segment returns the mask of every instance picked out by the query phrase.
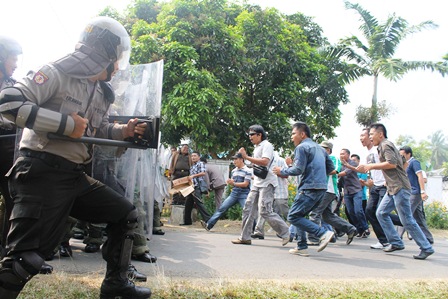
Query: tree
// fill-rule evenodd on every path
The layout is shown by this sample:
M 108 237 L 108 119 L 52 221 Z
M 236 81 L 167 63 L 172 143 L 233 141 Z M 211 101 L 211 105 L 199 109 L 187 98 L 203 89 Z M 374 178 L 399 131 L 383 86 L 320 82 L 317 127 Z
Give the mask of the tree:
M 133 5 L 124 18 L 132 35 L 133 49 L 131 59 L 132 63 L 146 63 L 159 59 L 165 59 L 161 129 L 163 143 L 176 144 L 183 138 L 188 138 L 194 142 L 195 149 L 209 153 L 214 157 L 223 152 L 234 153 L 239 147 L 250 145 L 246 131 L 251 124 L 260 124 L 267 130 L 270 139 L 278 149 L 291 147 L 290 136 L 291 122 L 299 120 L 306 121 L 312 128 L 315 139 L 335 137 L 334 130 L 340 123 L 341 114 L 338 104 L 347 102 L 347 94 L 336 73 L 346 65 L 338 59 L 327 59 L 318 50 L 326 41 L 321 35 L 321 29 L 308 18 L 298 14 L 287 17 L 275 9 L 262 9 L 258 6 L 245 4 L 241 5 L 223 0 L 176 0 L 159 4 L 152 0 L 138 0 L 138 5 Z M 145 17 L 148 12 L 152 17 Z
M 432 136 L 429 136 L 430 142 L 431 160 L 431 164 L 435 170 L 441 168 L 443 163 L 448 161 L 448 145 L 445 140 L 445 136 L 443 134 L 441 130 L 435 132 Z
M 425 29 L 433 29 L 438 27 L 431 21 L 424 21 L 417 25 L 411 25 L 404 19 L 393 14 L 389 16 L 384 23 L 380 23 L 371 13 L 364 9 L 358 4 L 353 4 L 345 0 L 345 8 L 354 10 L 359 14 L 361 23 L 359 28 L 367 43 L 363 43 L 360 38 L 353 36 L 343 39 L 335 46 L 332 46 L 328 52 L 331 56 L 340 58 L 344 57 L 352 62 L 350 71 L 346 72 L 341 75 L 341 80 L 345 82 L 349 82 L 357 79 L 363 76 L 372 76 L 374 85 L 372 99 L 370 108 L 358 107 L 357 114 L 357 122 L 363 126 L 367 126 L 374 122 L 378 121 L 383 117 L 387 116 L 389 110 L 385 102 L 378 103 L 377 95 L 378 87 L 378 79 L 380 75 L 392 81 L 396 81 L 402 78 L 408 71 L 423 70 L 437 71 L 443 75 L 447 74 L 448 70 L 446 62 L 416 61 L 405 61 L 394 57 L 396 51 L 401 41 L 411 34 L 419 32 Z

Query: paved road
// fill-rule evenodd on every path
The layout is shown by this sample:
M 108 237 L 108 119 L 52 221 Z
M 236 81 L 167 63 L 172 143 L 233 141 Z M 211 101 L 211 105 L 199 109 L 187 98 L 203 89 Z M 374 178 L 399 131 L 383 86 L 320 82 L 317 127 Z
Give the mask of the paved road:
M 310 257 L 302 257 L 289 254 L 288 249 L 295 247 L 293 242 L 282 248 L 280 239 L 273 234 L 268 234 L 265 240 L 253 240 L 252 245 L 234 245 L 230 241 L 239 236 L 233 233 L 208 232 L 197 226 L 188 228 L 167 225 L 163 228 L 167 233 L 163 236 L 154 236 L 150 244 L 151 252 L 159 258 L 157 264 L 150 264 L 134 261 L 133 263 L 139 271 L 149 275 L 162 275 L 172 278 L 187 278 L 262 279 L 311 279 L 392 278 L 415 279 L 448 278 L 448 239 L 436 237 L 435 246 L 436 253 L 424 261 L 412 259 L 412 255 L 420 252 L 414 241 L 405 240 L 405 250 L 387 254 L 379 250 L 370 250 L 369 245 L 376 242 L 375 238 L 361 239 L 355 238 L 352 244 L 347 247 L 344 236 L 334 244 L 330 243 L 324 251 L 317 253 L 315 247 L 309 247 Z M 80 250 L 85 246 L 78 241 L 72 239 L 74 254 L 73 259 L 56 257 L 51 263 L 57 271 L 79 274 L 104 272 L 105 264 L 100 253 L 88 254 Z

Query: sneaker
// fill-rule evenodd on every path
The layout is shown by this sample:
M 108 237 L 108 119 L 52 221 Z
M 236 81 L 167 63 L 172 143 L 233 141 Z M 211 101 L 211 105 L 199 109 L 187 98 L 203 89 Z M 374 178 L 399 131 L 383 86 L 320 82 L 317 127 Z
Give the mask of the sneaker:
M 230 241 L 234 244 L 240 244 L 247 245 L 251 245 L 251 240 L 242 240 L 238 238 L 238 239 Z
M 320 252 L 324 250 L 333 237 L 334 236 L 334 232 L 332 231 L 326 231 L 322 237 L 320 239 L 320 244 L 317 250 L 317 252 Z
M 295 249 L 291 249 L 290 248 L 289 253 L 294 255 L 305 256 L 305 257 L 309 256 L 309 254 L 307 250 L 308 249 L 303 249 L 293 248 Z
M 289 235 L 288 237 L 282 238 L 282 246 L 284 246 L 290 242 L 290 240 Z
M 254 234 L 251 234 L 251 238 L 256 239 L 258 239 L 263 240 L 264 238 L 265 237 L 261 235 L 256 233 L 252 233 Z
M 370 248 L 373 249 L 383 249 L 389 245 L 389 243 L 382 244 L 381 242 L 377 242 L 376 244 L 370 245 Z
M 207 223 L 205 221 L 201 220 L 200 221 L 200 222 L 202 226 L 205 230 L 210 231 L 210 229 L 208 227 Z
M 367 230 L 365 231 L 364 231 L 360 233 L 357 233 L 359 234 L 355 237 L 362 238 L 368 238 L 370 234 L 370 232 L 371 231 Z
M 352 229 L 351 231 L 347 233 L 347 238 L 346 245 L 352 244 L 351 243 L 353 240 L 356 234 L 356 229 Z

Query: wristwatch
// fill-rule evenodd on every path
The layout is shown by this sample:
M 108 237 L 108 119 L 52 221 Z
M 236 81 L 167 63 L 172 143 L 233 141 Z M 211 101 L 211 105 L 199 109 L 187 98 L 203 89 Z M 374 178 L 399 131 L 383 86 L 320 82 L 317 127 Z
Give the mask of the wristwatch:
M 425 190 L 421 190 L 421 194 L 425 194 L 426 193 Z

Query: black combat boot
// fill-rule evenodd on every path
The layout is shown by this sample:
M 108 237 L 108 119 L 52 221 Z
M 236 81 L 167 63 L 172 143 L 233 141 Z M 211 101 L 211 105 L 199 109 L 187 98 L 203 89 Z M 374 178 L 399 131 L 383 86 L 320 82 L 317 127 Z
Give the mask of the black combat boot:
M 148 288 L 136 286 L 133 282 L 128 279 L 126 271 L 122 275 L 117 271 L 107 271 L 106 276 L 102 283 L 101 288 L 100 299 L 113 299 L 117 298 L 124 299 L 146 299 L 150 298 L 151 294 L 151 290 Z

